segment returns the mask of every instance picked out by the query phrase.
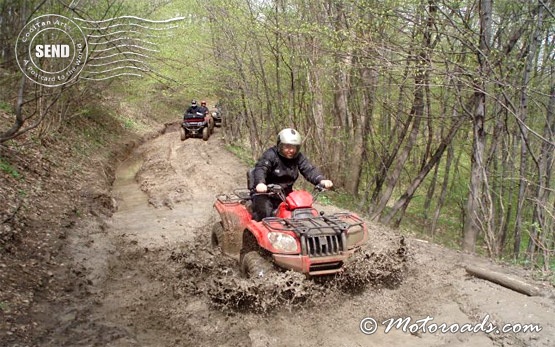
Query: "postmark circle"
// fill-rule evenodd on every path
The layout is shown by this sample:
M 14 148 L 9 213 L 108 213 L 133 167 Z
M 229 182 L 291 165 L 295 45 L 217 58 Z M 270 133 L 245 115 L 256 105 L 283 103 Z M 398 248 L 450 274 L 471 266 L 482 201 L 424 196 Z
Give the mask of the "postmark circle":
M 55 14 L 47 14 L 35 18 L 26 24 L 17 37 L 16 46 L 16 56 L 18 65 L 23 73 L 31 80 L 36 83 L 48 87 L 55 87 L 63 85 L 75 80 L 84 67 L 88 54 L 88 48 L 85 35 L 79 26 L 70 19 L 64 16 Z

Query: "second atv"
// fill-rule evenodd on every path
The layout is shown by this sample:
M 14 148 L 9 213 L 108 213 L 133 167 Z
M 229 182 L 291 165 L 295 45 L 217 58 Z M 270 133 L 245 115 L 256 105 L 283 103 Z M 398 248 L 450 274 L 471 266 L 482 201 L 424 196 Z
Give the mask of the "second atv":
M 221 247 L 223 252 L 239 260 L 241 270 L 247 277 L 256 276 L 260 277 L 274 270 L 276 266 L 281 269 L 298 271 L 309 276 L 317 276 L 337 273 L 343 270 L 352 254 L 368 240 L 368 230 L 363 220 L 354 213 L 337 213 L 326 215 L 313 207 L 314 200 L 324 188 L 317 185 L 313 194 L 303 190 L 297 190 L 285 197 L 279 185 L 268 185 L 268 193 L 282 197 L 282 202 L 272 217 L 265 218 L 259 222 L 252 220 L 251 199 L 254 189 L 236 189 L 233 194 L 218 195 L 214 206 L 221 220 L 215 224 L 212 233 L 212 243 Z

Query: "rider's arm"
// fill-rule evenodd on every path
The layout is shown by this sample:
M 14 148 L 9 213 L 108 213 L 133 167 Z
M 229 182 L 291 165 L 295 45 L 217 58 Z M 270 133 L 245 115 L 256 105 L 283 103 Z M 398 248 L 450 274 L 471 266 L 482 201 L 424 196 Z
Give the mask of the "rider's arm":
M 298 162 L 299 171 L 303 176 L 306 180 L 315 185 L 318 185 L 322 180 L 326 180 L 325 176 L 321 172 L 318 168 L 313 165 L 304 155 L 303 153 L 299 153 L 299 164 Z
M 274 157 L 273 153 L 270 149 L 263 153 L 263 154 L 257 162 L 255 166 L 254 173 L 253 172 L 254 180 L 254 185 L 261 183 L 267 184 L 266 179 L 268 174 L 274 166 Z

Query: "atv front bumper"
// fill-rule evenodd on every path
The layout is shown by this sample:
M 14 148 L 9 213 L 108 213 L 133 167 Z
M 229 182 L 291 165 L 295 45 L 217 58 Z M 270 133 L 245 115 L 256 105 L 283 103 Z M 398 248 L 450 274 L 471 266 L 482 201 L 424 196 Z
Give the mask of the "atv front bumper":
M 208 126 L 208 123 L 205 121 L 200 121 L 196 122 L 183 122 L 182 126 L 188 134 L 190 134 L 194 136 L 197 135 L 201 135 L 204 128 Z
M 344 251 L 339 254 L 329 256 L 315 257 L 310 257 L 307 255 L 296 255 L 274 254 L 272 256 L 275 264 L 283 268 L 292 270 L 314 276 L 326 275 L 341 272 L 347 260 L 354 253 L 354 249 L 348 251 Z

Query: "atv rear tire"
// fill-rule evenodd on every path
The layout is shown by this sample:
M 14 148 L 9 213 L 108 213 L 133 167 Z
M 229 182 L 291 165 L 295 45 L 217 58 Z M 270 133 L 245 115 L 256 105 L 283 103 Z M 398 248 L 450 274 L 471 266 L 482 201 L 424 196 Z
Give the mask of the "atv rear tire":
M 219 247 L 217 246 L 222 247 L 223 229 L 221 222 L 217 222 L 213 225 L 211 235 L 211 246 L 214 248 Z
M 251 251 L 243 255 L 241 259 L 241 270 L 244 275 L 248 278 L 258 277 L 260 278 L 265 277 L 269 274 L 275 272 L 275 270 L 272 263 L 265 259 L 260 255 L 258 251 Z
M 184 128 L 182 126 L 180 129 L 180 137 L 181 141 L 183 141 L 187 139 L 187 136 Z
M 208 140 L 210 135 L 210 131 L 208 127 L 205 127 L 202 132 L 202 137 L 204 141 L 207 141 Z

